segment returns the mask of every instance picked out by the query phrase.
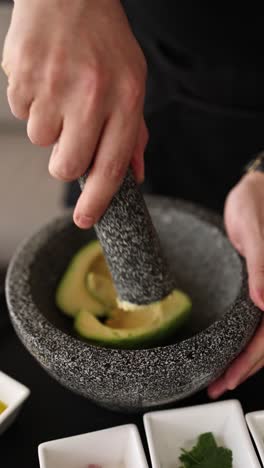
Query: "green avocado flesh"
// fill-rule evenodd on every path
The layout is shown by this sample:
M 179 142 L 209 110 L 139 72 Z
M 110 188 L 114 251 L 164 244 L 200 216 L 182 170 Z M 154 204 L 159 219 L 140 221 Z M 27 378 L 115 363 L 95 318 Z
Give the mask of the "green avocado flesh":
M 83 308 L 87 309 L 92 314 L 99 316 L 105 315 L 105 306 L 94 298 L 89 292 L 87 288 L 87 275 L 95 263 L 99 272 L 100 270 L 100 264 L 103 256 L 101 247 L 98 241 L 94 241 L 79 250 L 70 263 L 60 282 L 56 292 L 56 304 L 65 314 L 73 317 Z
M 93 297 L 97 300 L 104 304 L 108 309 L 111 308 L 111 309 L 117 306 L 117 300 L 116 302 L 117 294 L 113 284 L 113 280 L 98 273 L 89 272 L 87 276 L 87 286 L 88 290 Z
M 130 310 L 124 310 L 117 307 L 117 294 L 99 242 L 93 241 L 83 248 L 74 256 L 60 282 L 56 294 L 56 302 L 61 311 L 74 318 L 74 328 L 77 333 L 91 342 L 98 344 L 123 348 L 132 348 L 139 347 L 145 344 L 153 344 L 158 343 L 170 336 L 188 319 L 191 308 L 191 302 L 188 296 L 181 291 L 175 290 L 169 295 L 160 301 L 144 306 L 136 306 Z
M 188 316 L 191 308 L 191 303 L 188 297 L 178 290 L 174 290 L 171 294 L 161 301 L 146 306 L 139 309 L 131 310 L 127 311 L 119 309 L 114 309 L 106 320 L 104 324 L 85 309 L 83 309 L 76 315 L 74 326 L 76 331 L 84 337 L 92 341 L 106 345 L 110 345 L 131 347 L 135 347 L 142 344 L 160 341 L 181 326 Z

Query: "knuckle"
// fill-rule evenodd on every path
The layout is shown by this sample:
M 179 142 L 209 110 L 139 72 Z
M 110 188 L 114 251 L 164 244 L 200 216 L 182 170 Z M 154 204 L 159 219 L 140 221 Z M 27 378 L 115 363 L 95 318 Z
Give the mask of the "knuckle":
M 21 87 L 18 83 L 13 82 L 11 83 L 10 83 L 7 89 L 7 95 L 9 99 L 16 102 L 19 101 L 25 101 L 25 96 L 23 96 L 23 91 Z
M 123 82 L 121 88 L 121 101 L 125 109 L 130 112 L 134 111 L 142 102 L 144 94 L 144 87 L 140 78 L 132 74 L 128 74 L 124 79 L 123 77 Z
M 97 96 L 104 92 L 107 88 L 109 80 L 108 79 L 108 75 L 105 71 L 103 66 L 99 63 L 92 66 L 87 66 L 83 69 L 82 76 L 82 88 L 83 92 L 89 96 L 93 95 Z
M 1 67 L 7 77 L 9 76 L 10 72 L 10 61 L 7 60 L 6 57 L 4 57 L 2 58 Z
M 47 59 L 45 79 L 45 84 L 49 94 L 56 95 L 60 89 L 61 89 L 65 86 L 65 82 L 67 57 L 67 52 L 64 46 L 56 45 L 52 50 L 50 54 Z
M 17 118 L 23 120 L 28 118 L 29 112 L 29 103 L 27 103 L 21 94 L 18 88 L 13 87 L 9 86 L 7 90 L 7 96 L 10 108 L 13 115 Z
M 58 42 L 52 49 L 49 60 L 51 61 L 49 62 L 56 64 L 61 68 L 65 66 L 67 62 L 69 54 L 69 53 L 67 50 L 67 49 L 63 43 Z
M 17 55 L 14 61 L 14 71 L 15 71 L 17 75 L 21 76 L 21 79 L 25 80 L 30 78 L 35 74 L 33 73 L 38 71 L 38 67 L 35 66 L 33 57 L 30 54 L 23 56 L 21 54 L 17 54 Z
M 61 87 L 62 80 L 63 78 L 63 74 L 61 66 L 57 63 L 54 62 L 49 66 L 45 82 L 47 89 L 49 94 L 53 96 L 56 95 Z
M 10 82 L 15 86 L 19 87 L 23 87 L 23 93 L 32 86 L 33 82 L 36 78 L 37 73 L 38 73 L 37 69 L 34 70 L 33 64 L 30 58 L 28 57 L 23 58 L 18 56 L 13 62 L 12 67 L 12 72 L 10 78 Z
M 27 59 L 27 58 L 31 60 L 31 58 L 35 56 L 36 50 L 36 40 L 30 37 L 26 37 L 28 38 L 24 38 L 17 48 L 17 56 L 20 57 L 21 61 Z
M 8 101 L 13 104 L 17 102 L 20 98 L 18 90 L 18 87 L 13 85 L 9 85 L 7 89 L 7 93 Z
M 114 183 L 119 184 L 123 179 L 125 175 L 126 171 L 126 166 L 122 160 L 118 160 L 112 161 L 113 162 L 107 164 L 104 169 L 104 176 L 106 180 L 110 180 Z
M 79 166 L 73 158 L 65 160 L 60 163 L 62 164 L 55 165 L 51 162 L 49 166 L 49 171 L 52 176 L 60 180 L 68 182 L 68 181 L 72 181 L 78 178 L 82 173 L 82 171 Z

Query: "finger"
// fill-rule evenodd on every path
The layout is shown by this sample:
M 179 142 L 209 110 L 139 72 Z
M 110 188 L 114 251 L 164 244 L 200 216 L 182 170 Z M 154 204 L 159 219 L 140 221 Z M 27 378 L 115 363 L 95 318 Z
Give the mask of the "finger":
M 264 240 L 259 233 L 251 232 L 250 227 L 245 232 L 243 240 L 242 238 L 243 251 L 245 256 L 247 267 L 249 279 L 249 289 L 251 298 L 256 305 L 262 310 L 264 310 Z
M 208 394 L 210 398 L 215 399 L 219 398 L 227 389 L 226 385 L 225 378 L 226 377 L 222 376 L 221 377 L 211 384 L 208 388 Z
M 243 383 L 259 371 L 264 367 L 264 359 L 261 359 L 250 371 L 249 373 L 244 376 L 240 383 L 241 384 Z
M 264 358 L 261 358 L 257 363 L 242 379 L 239 384 L 241 385 L 243 383 L 248 379 L 254 375 L 261 370 L 264 366 Z
M 83 191 L 77 203 L 74 214 L 74 220 L 77 225 L 82 228 L 88 228 L 98 220 L 106 209 L 112 198 L 120 186 L 126 173 L 132 154 L 139 129 L 140 118 L 134 117 L 132 121 L 129 115 L 125 116 L 120 110 L 117 110 L 110 119 L 105 129 L 91 170 Z
M 52 153 L 49 164 L 49 171 L 52 176 L 58 179 L 66 181 L 72 181 L 83 175 L 90 165 L 95 153 L 102 131 L 104 124 L 103 114 L 92 106 L 87 105 L 81 116 L 81 111 L 72 111 L 70 115 L 65 117 L 62 130 L 58 144 Z
M 27 130 L 28 136 L 32 143 L 41 146 L 48 146 L 55 143 L 59 137 L 61 131 L 62 125 L 62 117 L 60 113 L 58 103 L 49 99 L 38 99 L 33 101 L 30 109 L 29 118 L 27 126 Z
M 3 71 L 7 78 L 9 78 L 10 74 L 10 71 L 8 66 L 4 60 L 3 58 L 1 65 L 1 67 Z
M 148 131 L 144 120 L 142 120 L 140 127 L 139 134 L 135 150 L 133 156 L 132 155 L 131 165 L 135 178 L 138 183 L 142 183 L 144 180 L 144 153 L 148 140 Z
M 250 370 L 245 376 L 242 381 L 241 383 L 245 381 L 248 378 L 252 376 L 264 367 L 264 349 L 263 350 L 263 354 L 259 360 L 257 360 L 253 367 Z M 264 346 L 262 347 L 264 348 Z
M 22 85 L 16 85 L 13 83 L 11 81 L 7 89 L 7 95 L 8 101 L 12 114 L 17 118 L 23 120 L 27 120 L 29 116 L 31 103 L 32 103 L 33 99 L 32 91 L 28 88 L 27 88 Z
M 252 377 L 255 374 L 261 370 L 264 366 L 264 358 L 262 358 L 251 370 L 249 374 L 246 376 L 245 381 L 248 378 Z
M 264 321 L 263 319 L 253 338 L 242 353 L 238 357 L 227 371 L 225 375 L 226 384 L 228 389 L 234 389 L 240 384 L 244 377 L 248 375 L 253 368 L 264 356 Z
M 233 390 L 249 376 L 255 367 L 257 367 L 264 357 L 264 318 L 262 321 L 253 338 L 242 353 L 237 357 L 222 377 L 211 385 L 208 390 L 209 395 L 213 398 L 218 398 L 223 393 L 228 390 Z

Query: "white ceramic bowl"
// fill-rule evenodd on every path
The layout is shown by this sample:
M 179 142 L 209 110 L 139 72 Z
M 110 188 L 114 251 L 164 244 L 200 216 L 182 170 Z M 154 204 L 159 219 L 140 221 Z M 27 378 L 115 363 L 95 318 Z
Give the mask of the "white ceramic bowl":
M 7 405 L 7 409 L 4 410 L 0 415 L 0 434 L 2 433 L 10 426 L 17 416 L 24 402 L 28 397 L 31 391 L 25 386 L 15 380 L 4 373 L 0 371 L 0 400 Z
M 255 411 L 257 412 L 252 412 L 247 414 L 246 417 L 247 423 L 257 448 L 263 465 L 264 463 L 264 411 Z
M 126 425 L 75 436 L 43 443 L 39 447 L 39 454 L 40 468 L 88 468 L 89 464 L 99 465 L 103 468 L 148 468 L 143 448 L 137 428 L 133 425 Z
M 169 468 L 182 466 L 178 459 L 181 453 L 181 448 L 187 449 L 191 449 L 196 442 L 199 435 L 205 432 L 213 432 L 218 444 L 223 446 L 232 450 L 233 456 L 233 468 L 261 468 L 249 436 L 241 405 L 237 400 L 229 400 L 223 402 L 211 403 L 204 405 L 147 413 L 144 417 L 144 422 L 151 458 L 153 468 Z

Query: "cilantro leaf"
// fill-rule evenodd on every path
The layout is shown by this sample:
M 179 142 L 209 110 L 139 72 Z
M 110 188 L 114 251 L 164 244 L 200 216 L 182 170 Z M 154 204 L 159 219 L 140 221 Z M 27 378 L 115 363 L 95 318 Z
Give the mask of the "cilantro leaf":
M 221 447 L 217 447 L 208 457 L 207 459 L 206 459 L 198 465 L 196 465 L 200 468 L 232 468 L 232 454 L 231 450 Z
M 212 433 L 204 433 L 199 436 L 197 444 L 189 451 L 182 449 L 182 453 L 180 457 L 180 461 L 184 464 L 180 468 L 232 468 L 232 454 L 231 450 L 222 447 L 218 447 L 216 443 L 215 439 Z

